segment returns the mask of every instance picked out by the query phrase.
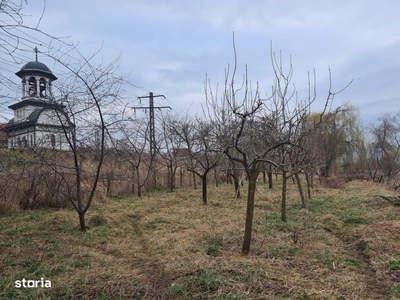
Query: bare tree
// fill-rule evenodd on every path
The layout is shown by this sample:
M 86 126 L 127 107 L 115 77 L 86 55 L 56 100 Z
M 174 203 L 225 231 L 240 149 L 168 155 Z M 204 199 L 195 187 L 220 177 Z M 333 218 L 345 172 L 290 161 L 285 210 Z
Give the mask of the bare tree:
M 370 148 L 370 154 L 371 160 L 369 164 L 370 166 L 370 175 L 373 180 L 381 182 L 384 177 L 389 182 L 399 171 L 400 143 L 400 113 L 396 114 L 388 114 L 380 118 L 378 124 L 372 127 L 371 131 L 373 139 Z
M 235 58 L 235 63 L 232 75 L 229 74 L 229 68 L 226 72 L 225 79 L 225 89 L 221 101 L 218 101 L 211 91 L 207 94 L 207 101 L 210 111 L 215 113 L 211 116 L 215 127 L 220 128 L 218 139 L 222 146 L 224 153 L 233 161 L 240 163 L 245 170 L 248 181 L 247 204 L 244 239 L 242 249 L 242 254 L 248 254 L 250 249 L 257 178 L 266 159 L 268 154 L 277 147 L 286 143 L 286 141 L 266 140 L 267 131 L 260 129 L 260 125 L 263 125 L 262 119 L 266 116 L 265 111 L 264 100 L 260 96 L 258 85 L 253 93 L 252 89 L 246 73 L 244 77 L 242 89 L 235 88 L 236 64 L 236 50 L 234 44 Z M 273 118 L 276 116 L 270 115 L 269 117 Z M 242 92 L 241 96 L 238 92 Z
M 241 197 L 240 186 L 243 185 L 243 175 L 245 174 L 242 166 L 236 161 L 232 160 L 228 158 L 224 160 L 226 172 L 227 180 L 230 182 L 234 181 L 233 182 L 235 194 L 236 199 Z
M 139 119 L 135 120 L 130 117 L 123 122 L 119 122 L 117 126 L 119 134 L 123 134 L 118 139 L 115 146 L 120 154 L 122 158 L 132 171 L 132 193 L 135 193 L 135 186 L 136 188 L 136 193 L 138 197 L 142 197 L 143 190 L 149 179 L 152 166 L 153 157 L 150 157 L 148 146 L 149 123 Z
M 168 185 L 171 192 L 175 189 L 175 177 L 177 169 L 181 165 L 182 161 L 181 157 L 179 156 L 179 152 L 182 147 L 183 143 L 182 139 L 176 133 L 174 126 L 176 123 L 176 118 L 170 115 L 167 115 L 162 117 L 162 130 L 159 138 L 161 145 L 158 149 L 158 153 L 161 157 L 161 163 L 167 167 L 168 171 Z
M 89 58 L 85 58 L 81 55 L 79 60 L 74 60 L 73 64 L 62 56 L 51 55 L 52 58 L 69 72 L 70 78 L 64 78 L 64 82 L 59 86 L 62 102 L 66 109 L 69 125 L 64 127 L 64 133 L 72 152 L 73 168 L 66 165 L 52 168 L 61 175 L 66 188 L 60 191 L 71 202 L 79 217 L 81 231 L 86 232 L 85 216 L 95 196 L 96 189 L 100 179 L 101 170 L 106 152 L 105 145 L 109 115 L 114 111 L 121 96 L 121 86 L 124 78 L 116 73 L 119 63 L 120 57 L 106 65 L 92 63 L 98 53 Z M 92 138 L 94 130 L 96 132 L 95 139 Z M 72 183 L 70 177 L 74 178 Z
M 35 26 L 27 26 L 25 20 L 29 16 L 22 14 L 29 1 L 17 1 L 1 0 L 0 5 L 0 61 L 5 64 L 20 64 L 23 60 L 20 52 L 36 50 L 36 55 L 46 56 L 65 71 L 64 82 L 58 85 L 61 100 L 54 98 L 54 112 L 49 113 L 48 118 L 58 119 L 70 148 L 72 156 L 67 153 L 62 154 L 64 159 L 53 159 L 48 155 L 48 151 L 40 151 L 34 148 L 34 153 L 43 160 L 44 164 L 51 169 L 62 184 L 57 185 L 57 194 L 67 198 L 79 215 L 80 229 L 86 232 L 85 214 L 93 201 L 99 180 L 105 152 L 105 143 L 108 121 L 107 113 L 113 111 L 121 94 L 122 77 L 115 73 L 121 58 L 119 58 L 107 65 L 95 63 L 97 53 L 91 57 L 85 57 L 72 45 L 65 43 L 63 39 L 49 34 L 40 29 L 40 24 L 46 8 L 46 1 L 43 1 L 43 12 L 38 18 Z M 8 81 L 3 75 L 0 79 L 0 83 L 3 87 Z M 92 134 L 94 128 L 97 133 L 97 139 L 93 145 Z M 45 49 L 36 49 L 38 44 Z M 32 187 L 36 185 L 36 181 L 32 181 Z M 64 45 L 68 49 L 63 49 Z
M 210 171 L 216 167 L 223 154 L 217 147 L 216 141 L 211 123 L 197 118 L 193 121 L 188 120 L 178 121 L 173 125 L 175 130 L 175 134 L 179 136 L 187 148 L 189 155 L 189 159 L 188 170 L 199 177 L 202 183 L 202 196 L 203 204 L 207 205 L 207 177 Z

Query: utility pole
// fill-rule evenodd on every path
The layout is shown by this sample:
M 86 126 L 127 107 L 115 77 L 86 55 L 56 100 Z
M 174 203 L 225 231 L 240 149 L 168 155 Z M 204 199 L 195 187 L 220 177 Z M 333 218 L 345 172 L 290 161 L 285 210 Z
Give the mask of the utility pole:
M 165 96 L 163 95 L 153 95 L 153 92 L 149 92 L 149 96 L 142 96 L 137 98 L 141 100 L 141 99 L 148 98 L 149 100 L 149 106 L 147 107 L 139 106 L 141 107 L 131 107 L 134 109 L 142 109 L 146 110 L 149 109 L 149 133 L 150 155 L 150 168 L 151 172 L 155 171 L 153 167 L 153 163 L 156 153 L 155 129 L 155 121 L 154 110 L 157 109 L 161 110 L 166 108 L 171 109 L 171 107 L 167 106 L 154 106 L 154 98 L 158 97 L 162 97 L 165 98 Z M 157 187 L 156 178 L 155 172 L 154 172 L 153 177 L 154 175 L 154 188 L 156 188 Z
M 150 153 L 152 161 L 154 157 L 156 152 L 155 130 L 155 123 L 154 110 L 157 109 L 164 109 L 166 108 L 171 109 L 171 107 L 167 106 L 159 106 L 155 107 L 154 104 L 154 98 L 158 97 L 162 97 L 165 98 L 165 96 L 163 95 L 153 95 L 153 92 L 149 92 L 149 96 L 142 96 L 137 98 L 140 99 L 149 98 L 149 106 L 147 107 L 131 107 L 134 109 L 145 109 L 143 110 L 149 109 L 149 135 Z

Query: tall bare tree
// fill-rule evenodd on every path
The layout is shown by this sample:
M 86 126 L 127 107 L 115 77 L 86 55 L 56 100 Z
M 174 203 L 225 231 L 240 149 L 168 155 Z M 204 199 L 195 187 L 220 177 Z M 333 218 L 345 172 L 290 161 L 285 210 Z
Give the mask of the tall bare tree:
M 105 145 L 109 115 L 113 113 L 122 94 L 121 86 L 124 80 L 123 76 L 117 75 L 120 57 L 107 65 L 97 64 L 93 62 L 99 52 L 88 59 L 78 53 L 73 63 L 64 59 L 63 55 L 52 54 L 51 57 L 70 74 L 59 87 L 62 103 L 66 108 L 69 124 L 64 127 L 64 133 L 70 147 L 73 158 L 72 167 L 63 165 L 64 174 L 61 167 L 52 169 L 62 175 L 66 188 L 60 191 L 67 197 L 78 214 L 81 231 L 86 232 L 85 216 L 94 198 L 99 181 L 106 149 Z M 74 179 L 72 184 L 70 180 L 71 175 Z M 96 132 L 94 140 L 93 132 Z

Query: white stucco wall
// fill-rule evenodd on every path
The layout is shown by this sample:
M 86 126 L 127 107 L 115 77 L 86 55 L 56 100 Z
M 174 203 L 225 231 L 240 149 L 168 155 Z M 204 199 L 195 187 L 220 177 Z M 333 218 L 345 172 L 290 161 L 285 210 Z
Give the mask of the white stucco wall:
M 32 126 L 10 133 L 8 144 L 9 148 L 34 147 L 38 147 L 63 150 L 71 150 L 66 136 L 70 136 L 69 132 L 65 132 L 61 124 L 68 126 L 68 122 L 66 116 L 60 113 L 57 113 L 53 108 L 42 112 L 39 116 L 36 124 Z M 68 128 L 64 129 L 68 131 Z
M 68 123 L 67 119 L 64 114 L 61 113 L 54 110 L 45 110 L 40 114 L 38 119 L 37 122 L 39 124 L 58 125 L 64 124 L 65 127 L 66 125 L 67 127 Z
M 18 109 L 14 111 L 14 122 L 23 122 L 27 120 L 27 119 L 34 110 L 38 108 L 36 107 L 31 105 L 27 105 L 27 106 Z

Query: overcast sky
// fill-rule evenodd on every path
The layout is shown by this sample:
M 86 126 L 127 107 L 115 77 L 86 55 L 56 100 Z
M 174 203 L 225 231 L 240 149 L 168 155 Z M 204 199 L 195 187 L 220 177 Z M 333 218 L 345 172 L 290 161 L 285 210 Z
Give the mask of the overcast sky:
M 358 107 L 363 124 L 370 124 L 385 113 L 398 111 L 400 107 L 400 3 L 396 0 L 323 0 L 282 0 L 278 1 L 246 0 L 99 0 L 71 0 L 67 1 L 47 1 L 45 14 L 40 25 L 41 29 L 56 36 L 70 36 L 69 41 L 78 45 L 83 53 L 90 54 L 98 50 L 103 42 L 102 59 L 110 62 L 122 53 L 121 73 L 130 73 L 130 82 L 141 88 L 131 88 L 132 102 L 138 104 L 135 96 L 145 96 L 149 91 L 167 96 L 166 100 L 157 100 L 158 104 L 171 106 L 175 111 L 195 113 L 204 101 L 204 82 L 206 73 L 214 86 L 224 83 L 224 69 L 233 62 L 232 32 L 235 32 L 238 60 L 240 66 L 248 65 L 249 78 L 254 82 L 259 81 L 262 93 L 269 93 L 272 82 L 270 58 L 270 41 L 275 51 L 282 50 L 284 62 L 292 60 L 294 71 L 293 81 L 299 92 L 299 98 L 306 98 L 307 72 L 315 68 L 317 76 L 318 100 L 316 108 L 326 99 L 328 67 L 332 69 L 333 90 L 339 90 L 352 80 L 352 84 L 342 93 L 336 97 L 334 106 L 347 102 Z M 25 11 L 27 22 L 36 22 L 43 8 L 42 0 L 30 0 Z M 57 70 L 52 70 L 58 78 Z M 15 76 L 14 80 L 18 82 L 19 78 Z M 34 52 L 31 56 L 34 61 Z

